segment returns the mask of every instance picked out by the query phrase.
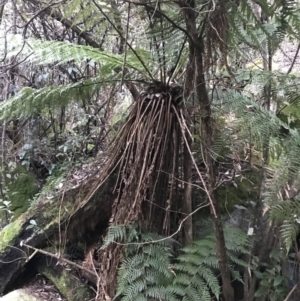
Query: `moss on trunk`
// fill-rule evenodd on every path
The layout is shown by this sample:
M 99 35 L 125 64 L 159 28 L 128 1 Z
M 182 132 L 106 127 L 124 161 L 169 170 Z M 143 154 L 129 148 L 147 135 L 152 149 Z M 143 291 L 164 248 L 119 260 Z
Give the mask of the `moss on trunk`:
M 84 234 L 100 224 L 106 228 L 111 212 L 111 207 L 115 197 L 112 193 L 114 181 L 114 176 L 112 176 L 97 190 L 86 204 L 81 203 L 89 193 L 93 187 L 98 187 L 99 180 L 91 178 L 79 187 L 65 192 L 54 200 L 48 201 L 41 201 L 20 216 L 14 221 L 5 227 L 0 233 L 0 294 L 4 292 L 9 285 L 16 279 L 31 254 L 22 244 L 23 241 L 28 245 L 41 249 L 47 246 L 50 242 L 55 245 L 58 241 L 59 233 L 63 233 L 67 236 L 62 238 L 72 239 L 72 237 L 83 240 Z M 32 227 L 31 219 L 35 221 L 36 226 Z

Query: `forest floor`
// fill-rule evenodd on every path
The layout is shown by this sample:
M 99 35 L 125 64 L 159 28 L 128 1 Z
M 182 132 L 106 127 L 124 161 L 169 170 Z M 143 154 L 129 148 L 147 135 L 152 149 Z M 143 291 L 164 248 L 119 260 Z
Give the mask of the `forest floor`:
M 66 299 L 62 296 L 54 285 L 46 278 L 41 275 L 37 274 L 35 278 L 23 288 L 31 295 L 42 300 L 49 301 L 65 301 Z

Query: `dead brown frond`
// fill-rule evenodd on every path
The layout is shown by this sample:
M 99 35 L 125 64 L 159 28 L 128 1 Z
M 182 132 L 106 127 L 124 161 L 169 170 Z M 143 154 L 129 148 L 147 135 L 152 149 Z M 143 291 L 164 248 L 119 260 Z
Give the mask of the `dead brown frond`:
M 228 66 L 227 60 L 228 48 L 228 42 L 229 22 L 228 24 L 226 5 L 227 0 L 221 0 L 218 4 L 214 10 L 210 14 L 208 20 L 207 34 L 206 41 L 206 46 L 207 51 L 206 56 L 206 69 L 207 69 L 217 62 L 218 62 L 219 69 L 224 66 Z M 211 56 L 214 54 L 214 57 Z

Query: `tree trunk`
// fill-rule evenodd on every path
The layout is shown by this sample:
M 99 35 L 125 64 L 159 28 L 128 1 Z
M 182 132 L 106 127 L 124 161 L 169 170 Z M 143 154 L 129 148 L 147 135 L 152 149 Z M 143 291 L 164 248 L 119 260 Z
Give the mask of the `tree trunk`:
M 85 233 L 99 227 L 106 228 L 111 214 L 111 208 L 115 196 L 111 193 L 115 177 L 111 176 L 101 187 L 100 189 L 96 189 L 89 201 L 84 204 L 82 202 L 87 194 L 89 195 L 93 187 L 98 188 L 99 179 L 91 178 L 77 188 L 67 191 L 50 203 L 49 201 L 42 200 L 0 232 L 0 294 L 2 294 L 21 272 L 25 264 L 31 259 L 32 251 L 27 249 L 24 244 L 40 249 L 44 248 L 49 244 L 60 246 L 63 240 L 77 240 L 84 236 Z M 27 226 L 32 225 L 32 220 L 34 220 L 37 226 L 33 228 Z M 63 205 L 60 203 L 63 197 Z
M 191 195 L 192 189 L 192 171 L 191 173 L 192 161 L 190 155 L 190 154 L 186 145 L 184 145 L 184 191 L 183 210 L 182 210 L 185 215 L 183 216 L 185 217 L 190 214 L 191 214 L 192 210 L 192 199 Z M 186 246 L 192 243 L 193 237 L 193 231 L 192 216 L 190 216 L 183 224 L 183 246 Z M 190 150 L 192 142 L 191 139 L 187 133 L 187 140 L 189 144 Z
M 206 184 L 207 196 L 210 201 L 210 207 L 211 215 L 214 225 L 214 229 L 217 245 L 217 253 L 222 281 L 222 287 L 224 299 L 226 301 L 234 301 L 234 291 L 231 282 L 226 251 L 224 235 L 219 208 L 216 198 L 215 191 L 215 178 L 216 178 L 213 158 L 211 157 L 212 141 L 212 123 L 210 101 L 207 92 L 203 64 L 203 54 L 204 52 L 203 37 L 198 34 L 196 23 L 196 9 L 194 0 L 186 0 L 179 3 L 185 18 L 187 32 L 189 33 L 189 64 L 186 76 L 186 83 L 190 82 L 192 78 L 194 89 L 190 91 L 190 94 L 195 91 L 200 105 L 200 111 L 202 114 L 200 123 L 201 129 L 201 136 L 203 159 L 206 169 L 206 175 L 207 179 Z

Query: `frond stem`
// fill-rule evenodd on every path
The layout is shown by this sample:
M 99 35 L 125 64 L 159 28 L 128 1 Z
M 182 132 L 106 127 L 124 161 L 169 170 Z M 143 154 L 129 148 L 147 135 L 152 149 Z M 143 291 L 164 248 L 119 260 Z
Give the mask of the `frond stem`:
M 107 20 L 111 25 L 117 32 L 122 39 L 125 40 L 122 34 L 117 28 L 113 22 L 112 22 L 108 16 L 96 2 L 97 1 L 93 0 L 93 2 L 95 5 Z M 131 50 L 132 51 L 143 66 L 145 70 L 153 81 L 154 79 L 151 73 L 143 61 L 132 46 L 126 40 L 126 43 Z
M 122 69 L 121 87 L 121 91 L 122 90 L 123 82 L 124 81 L 125 69 L 127 54 L 128 37 L 129 26 L 130 10 L 130 5 L 131 5 L 129 2 L 128 7 L 128 13 L 127 18 L 126 31 L 125 42 L 124 57 Z
M 188 31 L 177 24 L 171 19 L 169 17 L 159 10 L 156 10 L 155 13 L 157 13 L 163 17 L 176 28 L 183 32 L 184 33 L 189 37 L 192 42 L 193 40 L 191 36 Z M 129 2 L 135 5 L 140 6 L 144 6 L 144 7 L 149 9 L 153 9 L 153 7 L 149 5 L 144 3 L 134 2 L 133 2 L 129 0 L 125 0 L 125 2 Z

